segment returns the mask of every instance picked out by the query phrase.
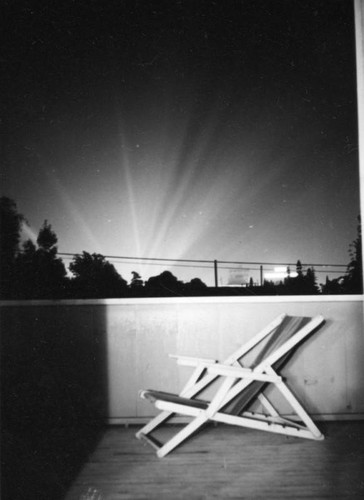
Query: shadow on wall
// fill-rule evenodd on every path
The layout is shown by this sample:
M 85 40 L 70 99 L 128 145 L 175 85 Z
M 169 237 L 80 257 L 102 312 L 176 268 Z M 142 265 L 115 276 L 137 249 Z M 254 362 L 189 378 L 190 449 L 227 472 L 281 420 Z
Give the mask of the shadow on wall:
M 16 500 L 32 498 L 54 500 L 63 498 L 87 458 L 96 446 L 102 433 L 104 418 L 107 414 L 108 404 L 107 381 L 106 324 L 104 306 L 95 307 L 78 306 L 76 316 L 73 306 L 59 308 L 55 306 L 23 307 L 19 315 L 19 308 L 3 307 L 1 313 L 1 421 L 2 425 L 1 486 L 2 499 Z

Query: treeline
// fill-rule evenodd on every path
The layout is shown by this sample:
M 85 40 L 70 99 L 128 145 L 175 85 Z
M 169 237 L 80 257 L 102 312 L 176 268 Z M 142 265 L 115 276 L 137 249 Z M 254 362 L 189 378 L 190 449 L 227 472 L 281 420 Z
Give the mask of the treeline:
M 318 284 L 316 274 L 314 268 L 310 267 L 304 272 L 302 263 L 300 260 L 297 261 L 295 277 L 291 277 L 291 272 L 290 268 L 287 268 L 287 276 L 284 280 L 277 284 L 270 281 L 265 281 L 262 288 L 266 295 L 314 295 L 321 292 L 321 288 Z
M 143 282 L 138 273 L 133 272 L 131 280 L 129 284 L 118 272 L 115 267 L 101 254 L 84 252 L 75 255 L 69 266 L 70 277 L 62 260 L 58 255 L 58 237 L 46 219 L 39 231 L 36 243 L 29 239 L 21 242 L 22 228 L 27 222 L 24 215 L 20 214 L 14 201 L 6 197 L 0 197 L 0 299 L 4 300 L 88 298 L 104 298 L 174 296 L 202 295 L 207 286 L 197 277 L 186 284 L 180 281 L 168 270 Z
M 287 276 L 284 280 L 277 284 L 270 281 L 265 281 L 263 286 L 259 287 L 261 295 L 304 295 L 327 294 L 357 294 L 362 293 L 362 286 L 361 253 L 359 258 L 355 256 L 348 266 L 346 274 L 337 278 L 330 280 L 327 276 L 324 284 L 318 284 L 317 276 L 313 267 L 309 267 L 303 272 L 303 266 L 300 260 L 297 261 L 295 277 L 291 277 L 289 267 L 287 270 Z M 361 244 L 359 244 L 360 238 L 352 244 L 358 244 L 358 248 L 361 252 Z M 255 291 L 258 292 L 255 286 Z
M 245 287 L 208 287 L 197 277 L 186 283 L 179 280 L 169 271 L 164 271 L 160 275 L 152 277 L 144 282 L 138 272 L 132 272 L 132 278 L 129 283 L 119 274 L 115 267 L 102 254 L 83 252 L 74 256 L 69 266 L 69 276 L 62 260 L 58 255 L 58 237 L 46 219 L 39 231 L 36 243 L 29 239 L 22 241 L 22 228 L 27 222 L 24 216 L 18 212 L 16 203 L 8 197 L 0 197 L 0 300 L 47 299 L 119 298 L 126 297 L 196 296 L 223 295 L 288 295 L 339 294 L 362 293 L 361 229 L 359 220 L 357 238 L 349 247 L 350 260 L 345 276 L 332 280 L 326 279 L 325 285 L 318 285 L 314 268 L 308 268 L 304 273 L 301 261 L 297 262 L 295 277 L 291 277 L 288 269 L 287 278 L 278 284 L 265 281 L 262 286 L 256 286 L 252 283 Z

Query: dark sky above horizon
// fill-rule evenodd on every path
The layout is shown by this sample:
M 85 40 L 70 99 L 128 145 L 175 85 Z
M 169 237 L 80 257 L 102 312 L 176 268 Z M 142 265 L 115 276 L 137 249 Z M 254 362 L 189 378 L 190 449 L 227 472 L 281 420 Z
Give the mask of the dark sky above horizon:
M 348 0 L 144 1 L 71 1 L 6 2 L 3 8 L 2 77 L 2 146 L 1 193 L 14 199 L 35 235 L 46 218 L 58 235 L 60 252 L 98 252 L 104 255 L 275 262 L 348 263 L 348 246 L 355 237 L 359 203 L 354 28 L 353 5 Z M 120 272 L 128 280 L 129 271 Z

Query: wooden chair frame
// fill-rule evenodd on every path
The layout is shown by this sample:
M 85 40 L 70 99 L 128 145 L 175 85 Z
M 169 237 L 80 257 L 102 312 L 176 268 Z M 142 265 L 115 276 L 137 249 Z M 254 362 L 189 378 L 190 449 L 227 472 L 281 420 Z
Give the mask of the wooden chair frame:
M 302 318 L 292 318 L 284 314 L 279 316 L 259 333 L 230 356 L 222 364 L 212 359 L 193 358 L 184 356 L 172 356 L 181 365 L 195 367 L 194 371 L 179 395 L 175 395 L 158 391 L 144 390 L 140 392 L 140 397 L 152 401 L 161 412 L 136 433 L 136 438 L 145 440 L 156 449 L 158 457 L 164 457 L 206 423 L 212 421 L 316 440 L 324 439 L 324 437 L 304 408 L 279 374 L 276 365 L 280 369 L 285 359 L 299 343 L 324 323 L 324 319 L 321 315 L 308 320 L 303 326 L 297 328 L 289 338 L 276 348 L 274 348 L 252 368 L 247 368 L 240 365 L 242 358 L 260 343 L 265 340 L 282 325 L 286 319 L 301 320 Z M 158 427 L 176 414 L 192 417 L 192 421 L 185 426 L 163 445 L 151 435 Z M 293 411 L 289 418 L 281 415 L 264 394 L 266 387 L 272 385 L 277 388 L 289 404 Z M 219 378 L 223 381 L 209 401 L 195 399 L 199 394 Z M 242 398 L 242 410 L 235 414 L 224 411 L 240 394 Z M 261 413 L 249 411 L 249 407 L 257 399 L 265 411 Z M 244 393 L 250 387 L 258 392 L 244 402 Z

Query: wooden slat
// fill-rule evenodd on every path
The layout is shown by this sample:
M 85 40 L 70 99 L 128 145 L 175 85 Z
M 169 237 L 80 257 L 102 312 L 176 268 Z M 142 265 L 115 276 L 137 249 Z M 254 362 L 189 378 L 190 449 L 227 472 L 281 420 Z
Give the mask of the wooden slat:
M 316 500 L 332 498 L 349 499 L 362 499 L 364 490 L 364 422 L 325 422 L 327 439 L 323 441 L 311 441 L 222 425 L 209 426 L 182 445 L 171 454 L 161 460 L 157 458 L 153 449 L 134 438 L 135 429 L 118 427 L 108 428 L 95 451 L 66 496 L 66 500 L 79 500 L 89 490 L 99 492 L 99 500 L 149 499 L 214 499 L 245 498 L 250 500 L 266 498 L 270 500 L 302 498 Z M 176 426 L 166 425 L 161 429 L 159 439 L 164 442 L 172 434 L 176 432 Z

